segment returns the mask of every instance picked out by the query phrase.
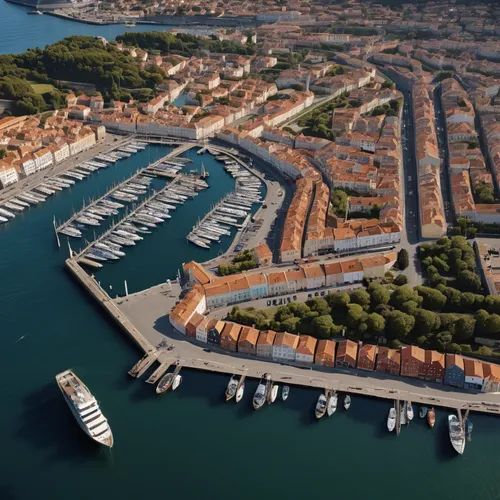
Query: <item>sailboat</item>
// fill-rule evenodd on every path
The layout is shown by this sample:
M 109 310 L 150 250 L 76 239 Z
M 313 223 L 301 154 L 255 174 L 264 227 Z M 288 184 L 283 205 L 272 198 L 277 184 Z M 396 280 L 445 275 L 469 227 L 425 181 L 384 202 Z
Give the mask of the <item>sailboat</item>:
M 203 162 L 202 161 L 201 172 L 200 179 L 205 179 L 209 177 L 209 174 L 205 169 Z

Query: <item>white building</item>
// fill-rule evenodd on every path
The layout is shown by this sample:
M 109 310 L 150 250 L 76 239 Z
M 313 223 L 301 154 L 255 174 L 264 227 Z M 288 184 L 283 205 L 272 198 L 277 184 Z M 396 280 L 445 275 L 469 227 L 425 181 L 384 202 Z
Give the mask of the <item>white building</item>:
M 291 362 L 295 361 L 296 357 L 296 351 L 299 341 L 299 336 L 284 332 L 276 333 L 272 350 L 272 356 L 273 360 L 278 361 L 287 361 Z
M 4 188 L 14 183 L 18 182 L 18 175 L 16 169 L 12 167 L 6 166 L 0 166 L 0 183 L 3 189 Z

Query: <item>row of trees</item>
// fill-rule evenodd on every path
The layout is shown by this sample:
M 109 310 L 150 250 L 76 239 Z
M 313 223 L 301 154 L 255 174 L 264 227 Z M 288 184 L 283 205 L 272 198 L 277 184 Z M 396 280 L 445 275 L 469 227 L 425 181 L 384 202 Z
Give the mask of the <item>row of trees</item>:
M 368 341 L 378 337 L 388 337 L 396 347 L 402 341 L 442 351 L 455 352 L 470 351 L 475 336 L 488 337 L 500 335 L 500 299 L 492 296 L 485 297 L 449 288 L 442 291 L 424 286 L 415 287 L 377 284 L 371 283 L 367 289 L 358 289 L 349 293 L 345 292 L 330 293 L 324 297 L 316 297 L 304 303 L 293 303 L 270 310 L 244 309 L 234 306 L 227 319 L 246 325 L 254 325 L 261 330 L 270 329 L 300 334 L 308 334 L 320 338 L 330 338 L 345 332 L 348 338 Z

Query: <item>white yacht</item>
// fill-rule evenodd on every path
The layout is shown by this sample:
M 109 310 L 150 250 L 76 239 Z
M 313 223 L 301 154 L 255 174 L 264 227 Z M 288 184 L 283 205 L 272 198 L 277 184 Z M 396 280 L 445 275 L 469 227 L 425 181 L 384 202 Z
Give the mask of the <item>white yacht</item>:
M 337 408 L 338 399 L 338 395 L 334 392 L 329 398 L 328 400 L 327 407 L 327 413 L 328 417 L 329 417 L 335 413 Z
M 395 429 L 396 421 L 396 409 L 393 407 L 392 407 L 389 412 L 388 418 L 387 421 L 387 427 L 389 431 L 390 432 L 391 432 Z
M 178 388 L 182 381 L 182 376 L 180 375 L 176 375 L 176 376 L 174 379 L 172 386 L 172 391 L 174 391 Z
M 273 385 L 271 391 L 271 403 L 273 403 L 275 402 L 278 395 L 279 390 L 279 386 L 277 385 Z
M 240 402 L 244 394 L 245 386 L 245 382 L 242 382 L 240 386 L 237 391 L 235 400 L 237 404 L 239 402 Z
M 95 441 L 109 447 L 113 447 L 113 437 L 112 432 L 107 420 L 103 415 L 95 398 L 86 386 L 70 369 L 57 375 L 56 380 L 66 402 L 71 410 L 73 415 L 84 432 Z
M 254 395 L 253 402 L 254 409 L 258 409 L 262 407 L 265 401 L 266 397 L 266 383 L 265 379 L 261 379 L 261 380 L 258 386 Z
M 460 425 L 459 421 L 457 416 L 451 414 L 448 416 L 449 430 L 449 434 L 451 443 L 453 447 L 458 454 L 463 454 L 465 446 L 465 435 L 464 431 Z

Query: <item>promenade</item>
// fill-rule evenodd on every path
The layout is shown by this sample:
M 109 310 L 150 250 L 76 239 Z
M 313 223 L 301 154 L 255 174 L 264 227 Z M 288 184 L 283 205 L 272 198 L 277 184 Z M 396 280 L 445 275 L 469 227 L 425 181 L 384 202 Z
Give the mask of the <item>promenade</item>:
M 257 379 L 270 372 L 275 382 L 321 389 L 330 388 L 338 391 L 393 400 L 397 398 L 427 405 L 444 407 L 456 409 L 469 407 L 474 411 L 496 414 L 500 414 L 500 394 L 488 393 L 477 393 L 455 390 L 447 386 L 410 378 L 394 377 L 384 374 L 359 370 L 329 369 L 314 365 L 283 364 L 236 353 L 230 353 L 209 345 L 200 343 L 194 339 L 185 337 L 174 330 L 168 319 L 168 314 L 178 298 L 173 291 L 168 291 L 165 284 L 126 297 L 113 300 L 118 310 L 151 345 L 156 345 L 165 340 L 175 348 L 170 351 L 158 351 L 158 359 L 160 363 L 173 357 L 181 362 L 184 367 L 229 374 L 244 374 L 248 377 Z

